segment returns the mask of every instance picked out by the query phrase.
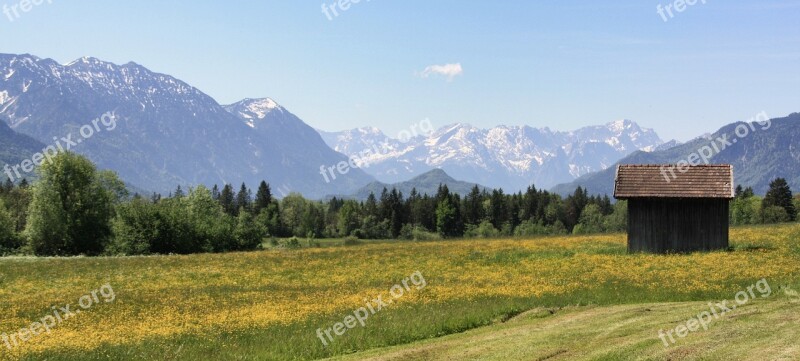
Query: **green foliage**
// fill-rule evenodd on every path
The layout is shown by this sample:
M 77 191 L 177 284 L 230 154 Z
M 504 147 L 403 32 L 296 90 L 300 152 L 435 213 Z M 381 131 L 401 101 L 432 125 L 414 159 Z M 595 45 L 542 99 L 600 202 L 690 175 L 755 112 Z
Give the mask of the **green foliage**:
M 595 204 L 590 204 L 584 208 L 579 219 L 579 222 L 576 226 L 573 231 L 574 234 L 589 234 L 600 233 L 604 231 L 604 218 L 599 206 Z
M 218 200 L 224 211 L 226 213 L 229 215 L 235 216 L 238 210 L 238 207 L 236 207 L 236 202 L 234 192 L 232 186 L 229 184 L 225 184 L 219 196 Z
M 263 240 L 267 233 L 266 227 L 256 221 L 252 215 L 248 212 L 240 212 L 240 213 L 236 221 L 236 226 L 234 230 L 234 237 L 237 243 L 236 248 L 239 250 L 250 250 L 259 248 Z
M 604 227 L 605 231 L 617 233 L 618 232 L 626 232 L 628 225 L 628 202 L 624 200 L 620 200 L 615 204 L 613 206 L 612 213 L 606 216 L 604 222 Z
M 734 199 L 731 203 L 731 225 L 747 225 L 751 224 L 762 223 L 760 219 L 761 213 L 761 199 L 754 196 L 742 196 Z
M 412 231 L 411 239 L 415 241 L 433 241 L 440 240 L 443 238 L 439 234 L 434 232 L 430 232 L 425 229 L 421 227 L 415 227 Z
M 514 234 L 515 237 L 529 237 L 547 235 L 564 234 L 563 226 L 557 230 L 552 226 L 548 226 L 544 225 L 542 221 L 534 222 L 531 220 L 525 220 L 515 229 Z
M 501 232 L 495 228 L 491 222 L 487 220 L 483 220 L 479 225 L 467 225 L 464 237 L 469 238 L 494 238 L 499 237 Z
M 796 210 L 800 210 L 800 196 L 795 196 L 794 200 L 793 198 L 793 203 Z
M 20 240 L 15 228 L 15 223 L 11 214 L 6 207 L 3 201 L 0 198 L 0 255 L 13 252 L 19 249 L 21 246 Z
M 281 243 L 281 246 L 284 248 L 296 249 L 301 248 L 300 240 L 296 237 L 293 237 Z
M 191 189 L 186 197 L 165 199 L 155 203 L 141 199 L 135 199 L 119 207 L 117 216 L 113 222 L 115 237 L 107 252 L 111 254 L 167 254 L 171 253 L 184 254 L 204 252 L 221 252 L 257 249 L 266 235 L 266 227 L 248 212 L 240 212 L 236 219 L 224 212 L 221 205 L 213 199 L 212 193 L 206 187 L 200 186 L 195 189 Z
M 761 221 L 766 224 L 782 223 L 790 221 L 790 216 L 787 212 L 785 208 L 778 206 L 768 206 L 762 210 L 761 215 Z
M 256 195 L 255 199 L 253 203 L 253 213 L 258 214 L 264 209 L 268 208 L 273 202 L 273 198 L 269 184 L 264 181 L 262 181 L 259 186 Z
M 372 194 L 363 202 L 333 198 L 324 202 L 308 200 L 298 194 L 291 194 L 281 200 L 274 199 L 266 182 L 261 182 L 254 201 L 244 183 L 237 194 L 228 184 L 219 193 L 200 186 L 187 192 L 175 190 L 175 196 L 163 199 L 158 193 L 148 200 L 137 197 L 128 201 L 125 188 L 113 173 L 95 170 L 92 164 L 76 155 L 69 155 L 42 171 L 46 176 L 32 189 L 6 182 L 0 189 L 0 197 L 9 207 L 13 228 L 18 232 L 24 228 L 30 249 L 38 254 L 61 255 L 86 254 L 151 254 L 221 252 L 257 249 L 266 237 L 307 237 L 310 246 L 316 238 L 351 237 L 362 239 L 396 239 L 423 240 L 466 237 L 473 238 L 518 237 L 609 232 L 625 232 L 628 221 L 627 201 L 611 204 L 609 197 L 589 196 L 585 189 L 578 189 L 566 198 L 530 187 L 524 192 L 508 195 L 501 190 L 487 191 L 474 187 L 463 199 L 442 184 L 433 196 L 418 193 L 414 188 L 406 200 L 398 190 L 383 190 L 379 199 Z M 731 224 L 781 222 L 792 218 L 790 211 L 800 200 L 789 198 L 792 208 L 788 208 L 784 199 L 792 194 L 776 179 L 774 190 L 768 201 L 779 205 L 763 207 L 761 200 L 748 189 L 737 189 L 737 196 L 731 205 Z M 284 247 L 294 247 L 290 241 Z
M 781 207 L 785 210 L 788 217 L 788 221 L 797 221 L 797 210 L 793 201 L 793 196 L 790 187 L 785 179 L 781 178 L 778 178 L 770 183 L 769 189 L 763 201 L 762 206 L 764 209 L 766 215 L 766 209 L 773 206 Z M 769 214 L 773 215 L 774 211 Z
M 349 236 L 344 238 L 343 243 L 344 246 L 353 246 L 362 244 L 363 242 L 361 241 L 357 238 L 353 236 Z
M 111 235 L 111 219 L 114 213 L 114 204 L 120 199 L 119 189 L 125 188 L 112 173 L 97 172 L 95 167 L 88 159 L 73 153 L 67 152 L 59 154 L 50 161 L 43 164 L 38 170 L 40 179 L 34 188 L 25 235 L 33 252 L 39 255 L 97 255 L 103 251 Z
M 112 224 L 113 231 L 115 236 L 113 242 L 109 246 L 106 253 L 115 254 L 150 254 L 153 250 L 153 244 L 156 243 L 160 233 L 163 232 L 163 221 L 156 209 L 150 202 L 143 199 L 133 199 L 132 201 L 119 206 L 117 210 L 117 214 Z
M 458 236 L 457 229 L 456 230 L 457 225 L 456 212 L 454 207 L 451 203 L 449 198 L 441 201 L 439 203 L 436 210 L 436 229 L 439 234 L 444 237 L 453 237 Z

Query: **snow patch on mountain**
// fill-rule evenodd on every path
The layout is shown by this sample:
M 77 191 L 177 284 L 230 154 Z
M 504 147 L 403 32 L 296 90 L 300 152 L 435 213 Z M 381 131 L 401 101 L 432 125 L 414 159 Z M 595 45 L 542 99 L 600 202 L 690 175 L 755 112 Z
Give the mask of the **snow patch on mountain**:
M 385 152 L 373 152 L 366 155 L 370 166 L 364 170 L 384 182 L 391 183 L 408 179 L 431 169 L 440 168 L 459 179 L 514 191 L 523 189 L 532 184 L 538 187 L 549 187 L 564 181 L 570 181 L 585 174 L 605 169 L 611 164 L 637 150 L 652 151 L 663 143 L 654 130 L 642 128 L 632 120 L 619 120 L 603 125 L 586 127 L 570 132 L 553 131 L 548 128 L 534 128 L 527 126 L 499 126 L 488 129 L 481 129 L 468 124 L 458 123 L 442 127 L 426 137 L 420 137 L 404 143 L 388 138 L 378 129 L 372 127 L 355 129 L 339 132 L 320 132 L 324 140 L 335 150 L 348 155 L 356 155 L 379 144 L 386 148 Z

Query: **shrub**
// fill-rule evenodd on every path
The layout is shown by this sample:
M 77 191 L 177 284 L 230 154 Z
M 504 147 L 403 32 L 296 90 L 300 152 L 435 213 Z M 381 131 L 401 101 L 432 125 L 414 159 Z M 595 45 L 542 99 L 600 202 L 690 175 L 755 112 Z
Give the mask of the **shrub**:
M 441 240 L 442 236 L 439 234 L 434 232 L 430 232 L 425 229 L 421 227 L 417 227 L 412 230 L 412 239 L 415 241 L 430 241 Z
M 301 248 L 300 240 L 296 237 L 293 237 L 285 241 L 280 245 L 284 248 L 294 249 Z
M 499 237 L 500 233 L 488 220 L 484 220 L 478 225 L 468 225 L 466 230 L 463 237 L 470 238 L 494 238 Z
M 534 236 L 547 235 L 551 233 L 551 230 L 540 221 L 536 223 L 530 220 L 526 220 L 521 223 L 514 231 L 514 236 L 519 237 L 529 237 Z
M 406 240 L 412 240 L 413 238 L 413 232 L 415 227 L 410 224 L 406 223 L 402 227 L 398 238 Z
M 345 246 L 353 246 L 362 244 L 363 242 L 361 241 L 357 238 L 353 236 L 349 236 L 344 239 L 343 244 Z
M 791 219 L 785 208 L 778 206 L 768 206 L 762 210 L 762 223 L 769 224 L 787 222 Z

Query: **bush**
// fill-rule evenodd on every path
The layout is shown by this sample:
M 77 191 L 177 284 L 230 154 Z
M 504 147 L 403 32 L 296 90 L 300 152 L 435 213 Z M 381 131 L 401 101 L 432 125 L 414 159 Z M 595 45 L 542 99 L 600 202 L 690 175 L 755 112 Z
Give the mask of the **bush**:
M 541 222 L 536 223 L 530 220 L 523 221 L 515 230 L 513 235 L 516 237 L 527 237 L 536 236 L 547 235 L 551 234 L 552 230 Z
M 402 227 L 398 238 L 405 240 L 412 240 L 413 238 L 413 232 L 415 227 L 410 224 L 406 223 Z
M 488 220 L 484 220 L 478 225 L 468 225 L 464 235 L 465 238 L 495 238 L 499 237 L 500 233 Z
M 421 227 L 415 227 L 412 231 L 412 240 L 417 241 L 430 241 L 441 240 L 442 236 L 439 234 L 434 232 L 430 232 L 425 229 Z
M 289 239 L 282 242 L 281 246 L 284 248 L 294 249 L 301 248 L 300 240 L 297 237 L 293 237 Z
M 602 233 L 604 230 L 604 217 L 599 206 L 595 204 L 590 204 L 585 207 L 581 214 L 578 224 L 573 228 L 573 234 L 591 234 Z
M 604 225 L 605 231 L 610 232 L 626 232 L 628 225 L 628 206 L 627 201 L 623 200 L 619 200 L 613 207 L 613 213 L 610 214 L 604 217 Z
M 778 206 L 769 206 L 762 210 L 761 218 L 763 223 L 768 224 L 788 222 L 791 218 L 785 208 Z
M 353 236 L 349 236 L 345 238 L 344 237 L 343 245 L 346 246 L 353 246 L 362 244 L 364 243 L 357 238 Z

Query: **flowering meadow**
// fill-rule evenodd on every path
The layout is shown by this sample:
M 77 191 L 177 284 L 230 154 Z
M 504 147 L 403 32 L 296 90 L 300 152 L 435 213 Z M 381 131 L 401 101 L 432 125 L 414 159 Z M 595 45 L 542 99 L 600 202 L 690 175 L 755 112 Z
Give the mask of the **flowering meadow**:
M 273 250 L 244 253 L 114 258 L 0 258 L 0 333 L 10 335 L 53 313 L 53 306 L 71 305 L 76 310 L 82 296 L 106 283 L 116 292 L 113 302 L 101 302 L 24 341 L 0 343 L 0 359 L 100 360 L 105 359 L 316 359 L 445 335 L 499 322 L 533 308 L 714 300 L 726 299 L 759 279 L 766 279 L 775 289 L 786 287 L 800 288 L 800 224 L 739 228 L 731 229 L 731 250 L 721 252 L 667 255 L 626 254 L 625 234 L 514 239 L 419 242 L 370 242 L 353 246 Z M 425 278 L 427 287 L 407 294 L 327 346 L 321 343 L 315 331 L 327 327 L 381 294 L 387 299 L 391 287 L 418 270 Z

